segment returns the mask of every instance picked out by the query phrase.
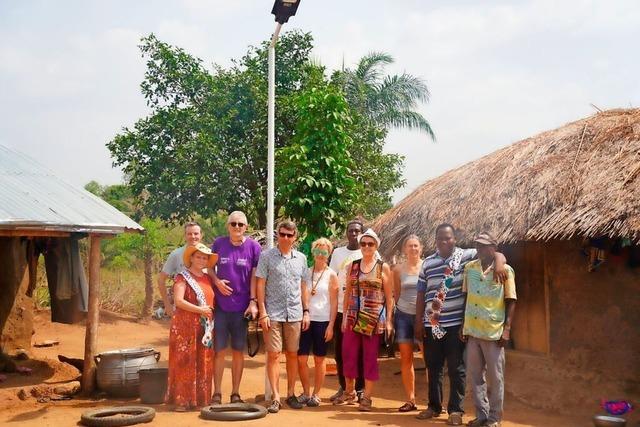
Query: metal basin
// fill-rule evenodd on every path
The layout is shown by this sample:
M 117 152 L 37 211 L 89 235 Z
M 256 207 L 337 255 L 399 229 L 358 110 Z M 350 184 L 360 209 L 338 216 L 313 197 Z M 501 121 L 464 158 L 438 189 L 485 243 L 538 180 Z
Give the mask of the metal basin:
M 627 423 L 625 419 L 611 416 L 597 415 L 593 417 L 594 426 L 599 427 L 624 427 Z
M 139 395 L 139 370 L 147 368 L 155 368 L 160 357 L 160 353 L 149 347 L 145 348 L 135 348 L 114 350 L 101 353 L 95 357 L 97 368 L 97 372 L 96 376 L 98 388 L 106 392 L 111 395 L 121 397 L 135 397 Z

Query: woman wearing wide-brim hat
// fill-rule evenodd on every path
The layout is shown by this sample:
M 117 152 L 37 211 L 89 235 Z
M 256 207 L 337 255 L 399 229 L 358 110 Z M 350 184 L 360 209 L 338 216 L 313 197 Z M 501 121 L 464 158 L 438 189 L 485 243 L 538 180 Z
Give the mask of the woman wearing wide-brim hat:
M 195 246 L 187 247 L 182 258 L 186 269 L 176 276 L 174 284 L 174 297 L 176 309 L 172 318 L 169 345 L 169 373 L 166 403 L 175 405 L 175 411 L 184 411 L 209 405 L 211 400 L 214 365 L 213 338 L 213 325 L 214 295 L 211 279 L 206 273 L 206 269 L 214 266 L 219 257 L 205 245 L 200 243 Z

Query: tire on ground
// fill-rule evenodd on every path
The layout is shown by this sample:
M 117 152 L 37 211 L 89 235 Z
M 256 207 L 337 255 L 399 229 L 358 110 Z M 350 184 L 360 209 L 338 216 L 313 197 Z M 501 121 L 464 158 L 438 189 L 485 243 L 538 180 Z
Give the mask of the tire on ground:
M 200 413 L 201 418 L 208 420 L 227 421 L 242 421 L 262 418 L 267 415 L 267 409 L 260 405 L 247 403 L 232 403 L 234 404 L 218 405 L 213 405 L 203 408 Z
M 116 427 L 127 426 L 142 423 L 147 423 L 153 420 L 155 416 L 155 409 L 143 406 L 121 406 L 119 407 L 111 407 L 98 409 L 84 412 L 81 417 L 81 424 L 90 427 Z

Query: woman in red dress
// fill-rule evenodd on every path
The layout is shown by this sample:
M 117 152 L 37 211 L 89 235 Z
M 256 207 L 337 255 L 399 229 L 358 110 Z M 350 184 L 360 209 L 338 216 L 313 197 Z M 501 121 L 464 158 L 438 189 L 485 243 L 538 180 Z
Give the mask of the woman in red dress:
M 212 380 L 214 368 L 213 333 L 213 319 L 214 295 L 210 278 L 205 272 L 205 268 L 212 268 L 219 257 L 203 244 L 185 248 L 183 259 L 186 269 L 176 276 L 174 287 L 174 298 L 176 307 L 171 324 L 169 346 L 169 361 L 168 386 L 165 402 L 175 405 L 175 411 L 184 411 L 209 405 L 212 393 Z

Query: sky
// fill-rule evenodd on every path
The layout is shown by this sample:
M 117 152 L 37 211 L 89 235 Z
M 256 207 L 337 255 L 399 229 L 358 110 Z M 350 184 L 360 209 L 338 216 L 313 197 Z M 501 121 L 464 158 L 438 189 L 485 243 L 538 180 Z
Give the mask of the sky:
M 404 174 L 407 184 L 393 195 L 396 203 L 427 180 L 512 143 L 595 113 L 598 109 L 640 107 L 640 3 L 636 0 L 597 1 L 585 0 L 546 1 L 302 0 L 296 15 L 284 26 L 283 32 L 295 28 L 311 32 L 315 39 L 314 59 L 330 69 L 354 66 L 358 59 L 371 51 L 385 51 L 396 59 L 387 71 L 392 74 L 406 72 L 425 79 L 431 94 L 430 101 L 417 109 L 429 120 L 438 140 L 434 143 L 423 133 L 395 129 L 388 135 L 386 150 L 406 156 Z M 139 89 L 146 68 L 137 48 L 141 37 L 151 34 L 202 59 L 209 66 L 214 63 L 224 66 L 245 53 L 248 47 L 269 38 L 275 26 L 269 0 L 114 0 L 106 1 L 0 0 L 0 143 L 35 158 L 69 182 L 80 187 L 93 179 L 104 185 L 120 183 L 124 177 L 113 165 L 105 145 L 124 127 L 129 127 L 149 113 Z

